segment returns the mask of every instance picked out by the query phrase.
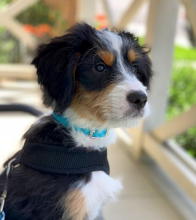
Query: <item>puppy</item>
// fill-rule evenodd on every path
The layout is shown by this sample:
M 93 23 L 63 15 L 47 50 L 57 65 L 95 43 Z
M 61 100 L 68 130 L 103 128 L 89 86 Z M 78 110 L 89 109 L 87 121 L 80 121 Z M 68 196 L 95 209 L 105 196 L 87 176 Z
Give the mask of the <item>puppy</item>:
M 148 114 L 149 108 L 147 97 L 147 92 L 151 75 L 151 63 L 145 47 L 140 46 L 137 39 L 134 35 L 127 32 L 110 31 L 106 29 L 99 31 L 84 23 L 85 24 L 77 24 L 68 30 L 64 36 L 53 38 L 50 43 L 39 46 L 36 56 L 32 62 L 37 69 L 38 82 L 43 93 L 43 101 L 45 105 L 53 109 L 53 114 L 41 117 L 38 121 L 34 123 L 24 136 L 25 143 L 35 144 L 47 146 L 51 146 L 57 150 L 59 146 L 67 149 L 82 149 L 85 156 L 90 152 L 104 152 L 107 146 L 115 141 L 114 128 L 119 127 L 129 127 L 137 124 L 140 119 Z M 99 214 L 101 208 L 109 198 L 113 198 L 122 187 L 120 183 L 109 176 L 106 170 L 94 167 L 91 172 L 59 174 L 58 172 L 45 172 L 22 163 L 12 170 L 8 182 L 8 192 L 4 208 L 6 215 L 6 220 L 94 220 Z M 0 193 L 2 192 L 5 182 L 5 177 L 3 173 L 0 178 Z M 81 163 L 87 163 L 87 159 Z M 22 153 L 19 152 L 16 157 Z

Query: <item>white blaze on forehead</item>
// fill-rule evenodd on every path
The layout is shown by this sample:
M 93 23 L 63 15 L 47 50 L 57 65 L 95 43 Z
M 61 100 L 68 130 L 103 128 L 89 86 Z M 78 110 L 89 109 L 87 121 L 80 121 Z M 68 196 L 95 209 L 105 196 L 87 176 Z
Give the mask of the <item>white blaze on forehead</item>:
M 116 56 L 118 70 L 120 71 L 122 75 L 126 76 L 127 74 L 127 72 L 125 66 L 123 64 L 122 46 L 123 45 L 122 38 L 118 35 L 112 32 L 106 31 L 104 33 L 106 37 L 107 37 L 111 44 L 111 49 L 113 49 L 117 54 L 116 53 L 117 58 Z
M 111 43 L 110 48 L 115 51 L 116 55 L 117 65 L 117 67 L 120 72 L 124 77 L 124 79 L 132 81 L 133 80 L 131 76 L 135 76 L 133 75 L 132 75 L 130 70 L 125 66 L 123 58 L 122 49 L 123 42 L 121 37 L 113 32 L 105 31 L 103 32 L 105 36 L 109 41 Z
M 113 32 L 105 31 L 104 33 L 107 38 L 111 43 L 112 50 L 113 48 L 116 52 L 117 50 L 118 55 L 121 56 L 122 41 L 121 37 L 114 33 Z
M 122 83 L 125 87 L 131 91 L 134 90 L 139 91 L 139 90 L 144 92 L 145 94 L 146 92 L 146 88 L 136 77 L 131 71 L 132 70 L 126 67 L 123 60 L 122 47 L 123 43 L 122 38 L 118 35 L 112 32 L 106 30 L 102 30 L 100 35 L 99 36 L 103 42 L 107 43 L 106 42 L 106 38 L 110 44 L 111 45 L 106 44 L 109 50 L 114 50 L 116 54 L 117 68 L 119 71 L 123 76 L 123 83 Z

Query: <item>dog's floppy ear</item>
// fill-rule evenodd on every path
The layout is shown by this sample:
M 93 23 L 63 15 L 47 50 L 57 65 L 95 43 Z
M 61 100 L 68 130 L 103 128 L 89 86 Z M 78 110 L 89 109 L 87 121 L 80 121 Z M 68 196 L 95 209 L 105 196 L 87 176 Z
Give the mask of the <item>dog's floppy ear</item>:
M 72 97 L 74 93 L 74 74 L 77 64 L 78 59 L 80 52 L 80 48 L 85 46 L 85 42 L 84 42 L 87 37 L 86 35 L 90 32 L 94 32 L 96 30 L 86 24 L 77 24 L 67 31 L 66 35 L 59 37 L 53 38 L 49 44 L 43 44 L 38 47 L 37 54 L 32 63 L 37 68 L 38 82 L 41 86 L 43 93 L 43 101 L 46 106 L 51 106 L 57 112 L 62 113 L 71 103 Z

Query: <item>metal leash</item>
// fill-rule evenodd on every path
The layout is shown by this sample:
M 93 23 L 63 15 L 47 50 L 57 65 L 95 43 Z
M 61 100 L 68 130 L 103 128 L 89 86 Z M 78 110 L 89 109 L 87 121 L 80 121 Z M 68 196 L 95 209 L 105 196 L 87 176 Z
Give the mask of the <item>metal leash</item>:
M 6 169 L 6 179 L 4 189 L 2 194 L 0 198 L 0 220 L 4 220 L 5 218 L 5 214 L 3 210 L 5 202 L 5 200 L 7 196 L 8 179 L 10 173 L 12 169 L 20 165 L 18 164 L 14 166 L 12 164 L 16 159 L 15 157 L 14 159 L 10 160 L 5 169 Z

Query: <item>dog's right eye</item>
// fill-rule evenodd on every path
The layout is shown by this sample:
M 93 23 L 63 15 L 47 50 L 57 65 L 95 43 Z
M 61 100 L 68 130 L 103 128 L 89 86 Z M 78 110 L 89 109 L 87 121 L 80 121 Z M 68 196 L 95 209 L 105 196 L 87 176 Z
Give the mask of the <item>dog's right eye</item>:
M 98 72 L 102 72 L 106 71 L 105 65 L 101 64 L 97 64 L 99 65 L 96 65 L 96 69 Z

